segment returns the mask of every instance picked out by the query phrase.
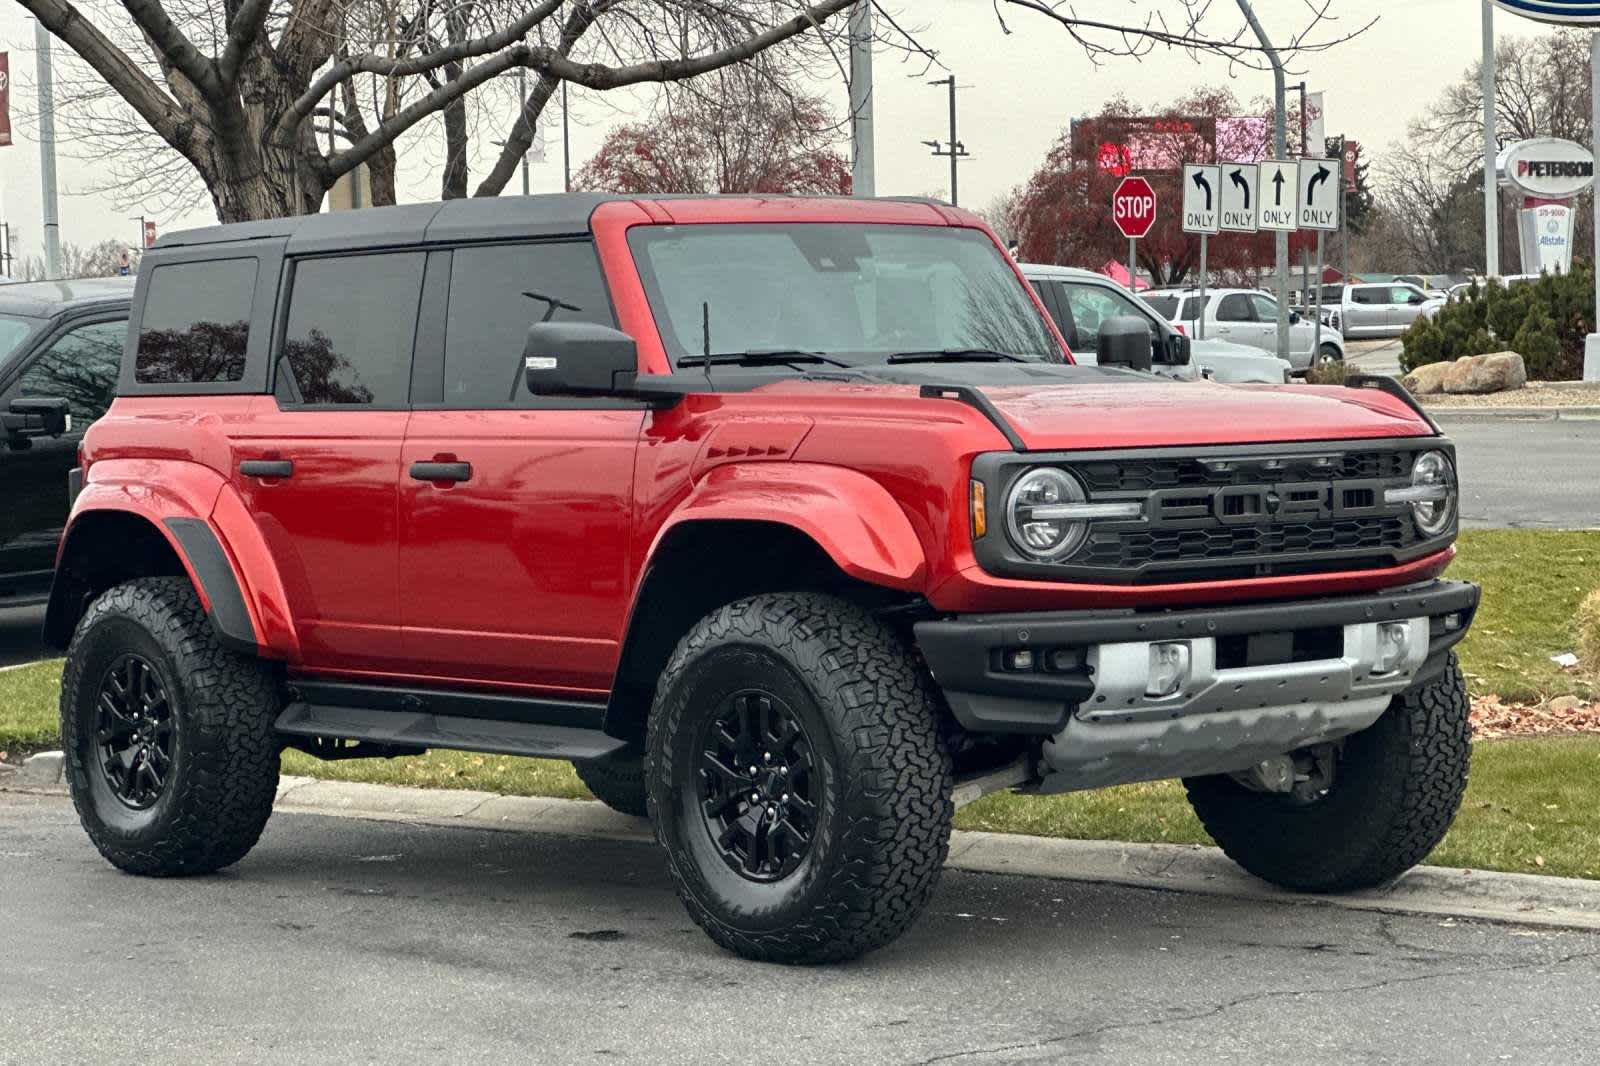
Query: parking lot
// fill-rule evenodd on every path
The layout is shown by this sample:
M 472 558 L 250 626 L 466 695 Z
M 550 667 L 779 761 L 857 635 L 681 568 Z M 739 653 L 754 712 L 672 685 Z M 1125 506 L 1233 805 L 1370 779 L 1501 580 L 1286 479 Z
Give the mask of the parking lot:
M 948 872 L 924 918 L 898 943 L 849 967 L 795 968 L 746 963 L 719 951 L 694 928 L 670 891 L 659 852 L 643 844 L 278 814 L 249 858 L 220 877 L 139 881 L 117 873 L 92 852 L 65 798 L 0 795 L 0 894 L 9 922 L 0 1029 L 0 1063 L 121 1061 L 133 1047 L 142 1062 L 724 1062 L 896 1063 L 1053 1061 L 1171 1063 L 1263 1061 L 1274 1046 L 1330 1063 L 1402 1058 L 1409 1063 L 1584 1062 L 1600 1033 L 1600 1015 L 1571 1005 L 1600 1001 L 1600 935 L 1212 898 L 1038 879 Z

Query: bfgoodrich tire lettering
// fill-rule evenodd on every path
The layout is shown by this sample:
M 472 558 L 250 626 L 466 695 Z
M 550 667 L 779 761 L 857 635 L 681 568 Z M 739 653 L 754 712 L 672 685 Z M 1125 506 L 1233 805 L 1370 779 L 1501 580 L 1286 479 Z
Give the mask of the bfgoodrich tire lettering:
M 799 593 L 757 596 L 721 608 L 697 624 L 680 643 L 660 680 L 648 730 L 645 780 L 656 833 L 667 852 L 674 886 L 693 919 L 719 944 L 749 959 L 815 964 L 853 958 L 895 939 L 915 920 L 935 888 L 947 851 L 953 809 L 951 760 L 937 729 L 937 708 L 927 682 L 902 643 L 886 627 L 850 603 L 822 595 Z M 799 720 L 813 769 L 804 791 L 815 811 L 799 865 L 789 864 L 777 879 L 742 876 L 719 851 L 695 797 L 705 723 L 727 699 L 749 692 L 767 692 Z
M 1396 877 L 1425 858 L 1445 835 L 1460 805 L 1467 782 L 1470 753 L 1469 698 L 1454 654 L 1439 675 L 1399 695 L 1375 725 L 1346 739 L 1331 790 L 1315 802 L 1301 805 L 1284 796 L 1250 791 L 1225 775 L 1186 779 L 1189 800 L 1205 828 L 1232 860 L 1260 878 L 1299 891 L 1336 892 L 1372 887 Z
M 97 599 L 80 620 L 68 651 L 61 692 L 61 727 L 68 785 L 83 826 L 100 852 L 117 867 L 136 874 L 171 876 L 210 873 L 240 860 L 255 844 L 271 812 L 278 778 L 279 747 L 271 728 L 279 703 L 269 666 L 221 646 L 191 586 L 181 578 L 147 578 L 116 586 Z M 159 681 L 174 734 L 163 784 L 152 802 L 134 805 L 119 797 L 104 773 L 97 752 L 98 706 L 106 673 L 131 657 L 147 665 Z

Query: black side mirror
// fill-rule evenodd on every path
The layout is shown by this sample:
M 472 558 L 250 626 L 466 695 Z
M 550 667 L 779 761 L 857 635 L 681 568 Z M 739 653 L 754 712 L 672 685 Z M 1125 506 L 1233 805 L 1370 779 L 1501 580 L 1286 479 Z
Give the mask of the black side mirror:
M 1174 332 L 1168 339 L 1168 364 L 1176 366 L 1186 366 L 1192 362 L 1192 339 L 1185 334 Z
M 1291 310 L 1289 314 L 1289 321 L 1291 325 L 1300 323 L 1302 316 L 1298 311 L 1293 311 Z
M 1149 372 L 1152 368 L 1153 356 L 1150 327 L 1143 318 L 1132 316 L 1118 316 L 1104 320 L 1100 325 L 1097 346 L 1097 359 L 1101 366 L 1121 366 Z
M 514 399 L 520 381 L 533 395 L 602 396 L 631 394 L 638 369 L 638 355 L 635 340 L 621 331 L 597 324 L 578 322 L 541 322 L 530 327 L 524 347 L 520 372 L 508 399 Z
M 9 438 L 25 439 L 39 437 L 58 437 L 68 432 L 71 426 L 68 400 L 64 398 L 54 397 L 21 397 L 12 401 L 7 412 L 0 414 L 0 424 Z

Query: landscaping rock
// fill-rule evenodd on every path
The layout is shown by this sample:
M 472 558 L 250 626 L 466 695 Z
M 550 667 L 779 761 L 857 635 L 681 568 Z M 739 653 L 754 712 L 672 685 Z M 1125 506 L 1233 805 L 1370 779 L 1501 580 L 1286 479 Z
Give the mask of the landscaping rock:
M 1430 395 L 1443 393 L 1443 380 L 1453 364 L 1449 362 L 1438 362 L 1420 365 L 1403 378 L 1403 386 L 1414 395 Z
M 59 786 L 62 780 L 64 756 L 62 751 L 40 752 L 27 758 L 9 783 L 17 787 L 28 788 L 50 788 Z
M 1522 388 L 1527 382 L 1526 368 L 1522 356 L 1512 352 L 1501 352 L 1477 356 L 1464 357 L 1451 364 L 1442 379 L 1443 392 L 1456 394 L 1481 394 Z
M 1578 697 L 1573 695 L 1564 695 L 1552 699 L 1547 703 L 1547 708 L 1550 712 L 1558 714 L 1569 714 L 1577 710 L 1582 704 Z

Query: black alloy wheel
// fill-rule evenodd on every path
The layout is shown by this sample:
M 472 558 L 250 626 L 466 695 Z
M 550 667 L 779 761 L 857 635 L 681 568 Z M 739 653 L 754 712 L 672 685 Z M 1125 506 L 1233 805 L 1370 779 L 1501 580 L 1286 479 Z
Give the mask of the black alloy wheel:
M 799 716 L 777 695 L 757 689 L 744 689 L 729 695 L 705 724 L 700 745 L 699 804 L 703 824 L 716 850 L 728 867 L 750 881 L 765 883 L 784 879 L 796 870 L 805 857 L 816 828 L 818 797 L 814 784 L 812 747 Z
M 154 665 L 142 656 L 128 653 L 115 660 L 104 674 L 98 691 L 95 744 L 98 767 L 113 795 L 130 809 L 143 810 L 155 804 L 167 786 L 174 758 L 175 732 L 172 710 L 164 684 Z

